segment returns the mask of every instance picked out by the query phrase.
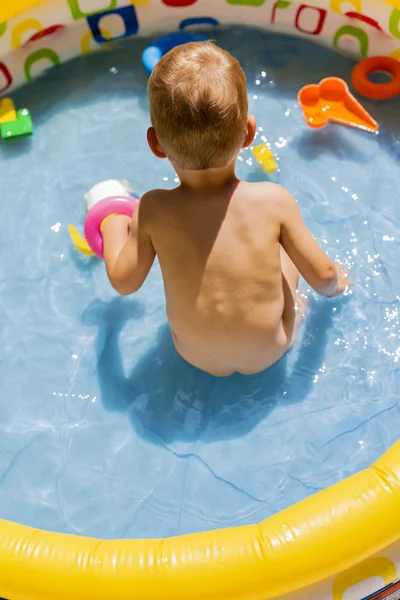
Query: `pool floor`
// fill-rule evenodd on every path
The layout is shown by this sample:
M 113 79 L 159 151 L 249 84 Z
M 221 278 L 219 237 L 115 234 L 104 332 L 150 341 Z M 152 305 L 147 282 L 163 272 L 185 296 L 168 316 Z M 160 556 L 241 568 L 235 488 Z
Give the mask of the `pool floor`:
M 0 517 L 42 528 L 101 537 L 158 537 L 256 522 L 368 466 L 398 438 L 400 420 L 398 393 L 400 386 L 400 244 L 400 99 L 384 103 L 362 102 L 381 125 L 379 136 L 333 125 L 315 132 L 307 127 L 295 100 L 300 87 L 334 74 L 349 81 L 353 62 L 305 41 L 238 28 L 211 32 L 214 39 L 240 59 L 248 78 L 250 108 L 258 120 L 258 142 L 268 141 L 279 159 L 280 172 L 274 177 L 296 196 L 308 226 L 328 253 L 352 266 L 355 283 L 351 295 L 330 302 L 311 293 L 308 315 L 294 350 L 268 372 L 249 377 L 214 378 L 189 366 L 175 353 L 168 329 L 160 270 L 157 263 L 141 291 L 129 298 L 119 298 L 110 288 L 102 262 L 81 256 L 71 247 L 67 224 L 81 225 L 84 217 L 83 195 L 94 183 L 107 178 L 127 178 L 140 195 L 153 187 L 176 185 L 174 172 L 167 162 L 155 159 L 147 147 L 145 134 L 149 123 L 145 75 L 139 62 L 146 40 L 132 40 L 109 51 L 70 62 L 12 95 L 18 108 L 29 107 L 34 121 L 34 137 L 0 143 L 2 217 L 0 221 L 0 325 L 2 333 L 0 352 Z M 252 182 L 266 179 L 247 151 L 243 151 L 238 162 L 238 175 Z

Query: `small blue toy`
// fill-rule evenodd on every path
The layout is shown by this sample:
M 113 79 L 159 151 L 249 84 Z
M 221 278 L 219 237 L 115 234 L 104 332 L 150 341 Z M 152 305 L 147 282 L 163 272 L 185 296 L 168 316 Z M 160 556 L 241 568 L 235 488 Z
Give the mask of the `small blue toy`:
M 184 31 L 186 32 L 176 32 L 159 37 L 154 39 L 151 45 L 145 49 L 142 55 L 142 63 L 145 70 L 150 75 L 156 65 L 162 57 L 165 54 L 173 48 L 177 46 L 191 42 L 203 42 L 209 39 L 200 33 Z

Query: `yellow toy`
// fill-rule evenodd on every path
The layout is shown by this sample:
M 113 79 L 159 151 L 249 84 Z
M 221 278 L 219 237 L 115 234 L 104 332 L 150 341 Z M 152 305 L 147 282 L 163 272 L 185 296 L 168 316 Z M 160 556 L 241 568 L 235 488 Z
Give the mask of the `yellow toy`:
M 95 256 L 95 255 L 90 248 L 85 238 L 82 236 L 74 225 L 70 224 L 68 227 L 68 231 L 71 239 L 74 245 L 78 250 L 84 254 L 91 256 Z
M 268 175 L 278 170 L 278 166 L 274 158 L 273 154 L 264 143 L 259 145 L 252 148 L 252 152 L 258 163 Z
M 17 120 L 17 115 L 16 111 L 15 106 L 11 98 L 6 97 L 0 100 L 0 124 L 12 122 Z

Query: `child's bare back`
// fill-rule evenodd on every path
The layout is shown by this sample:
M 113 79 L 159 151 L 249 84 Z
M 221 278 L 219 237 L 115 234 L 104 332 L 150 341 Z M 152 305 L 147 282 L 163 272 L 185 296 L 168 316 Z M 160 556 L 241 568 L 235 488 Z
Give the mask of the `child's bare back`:
M 280 251 L 280 205 L 281 188 L 272 184 L 253 184 L 230 180 L 227 185 L 209 193 L 188 191 L 180 187 L 173 191 L 154 190 L 142 199 L 145 224 L 160 262 L 164 280 L 168 318 L 177 349 L 187 361 L 212 374 L 222 376 L 237 371 L 247 374 L 265 369 L 281 357 L 291 343 L 295 319 L 294 298 L 298 275 L 294 268 L 285 299 L 285 288 L 282 278 Z
M 148 142 L 154 154 L 160 158 L 168 157 L 177 171 L 182 185 L 173 190 L 154 190 L 144 195 L 130 224 L 125 217 L 115 217 L 106 222 L 103 229 L 105 262 L 111 283 L 122 294 L 132 293 L 142 285 L 157 254 L 164 280 L 168 318 L 177 350 L 188 362 L 214 375 L 225 376 L 237 371 L 244 374 L 259 372 L 277 361 L 290 347 L 296 333 L 296 292 L 300 273 L 317 292 L 329 296 L 340 294 L 347 284 L 346 273 L 326 256 L 305 225 L 295 201 L 285 189 L 272 183 L 248 183 L 239 181 L 235 175 L 235 161 L 240 148 L 250 146 L 255 134 L 255 119 L 247 114 L 247 99 L 244 75 L 234 58 L 212 45 L 201 43 L 177 48 L 164 57 L 150 80 L 149 91 L 153 127 L 148 131 Z M 193 69 L 199 76 L 196 82 L 189 72 L 187 86 L 183 74 L 193 59 Z M 224 84 L 223 76 L 231 86 Z

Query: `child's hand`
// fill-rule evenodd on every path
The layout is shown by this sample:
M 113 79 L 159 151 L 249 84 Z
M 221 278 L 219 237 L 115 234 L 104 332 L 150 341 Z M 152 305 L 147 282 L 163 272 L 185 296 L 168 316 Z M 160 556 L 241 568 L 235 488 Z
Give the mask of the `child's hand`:
M 148 216 L 148 204 L 151 200 L 151 191 L 141 199 L 138 207 L 134 212 L 132 218 L 122 215 L 114 215 L 108 220 L 103 221 L 102 232 L 105 264 L 110 283 L 119 294 L 124 295 L 133 293 L 140 288 L 147 276 L 154 261 L 155 252 L 150 235 L 146 228 L 146 220 Z M 139 219 L 139 212 L 142 218 Z
M 336 287 L 334 292 L 328 295 L 328 297 L 332 298 L 342 294 L 347 288 L 353 285 L 354 281 L 347 278 L 350 274 L 350 269 L 344 267 L 342 263 L 335 263 L 336 273 Z

